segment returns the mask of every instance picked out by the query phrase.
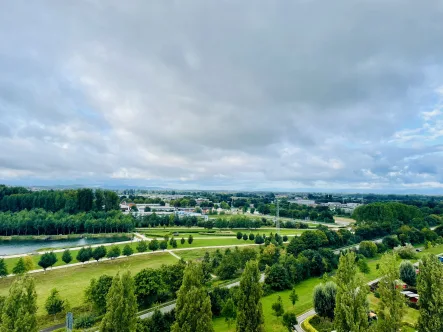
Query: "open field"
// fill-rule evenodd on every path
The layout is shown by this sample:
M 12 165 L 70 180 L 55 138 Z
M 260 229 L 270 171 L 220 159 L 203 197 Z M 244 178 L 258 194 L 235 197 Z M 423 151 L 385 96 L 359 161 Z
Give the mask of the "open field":
M 237 245 L 254 244 L 253 241 L 227 237 L 223 237 L 203 239 L 194 239 L 193 243 L 189 244 L 186 237 L 186 242 L 182 245 L 180 242 L 180 238 L 176 236 L 177 242 L 177 249 L 184 248 L 189 248 L 210 246 L 233 245 Z M 12 269 L 16 264 L 19 258 L 15 257 L 16 258 L 6 258 L 5 260 L 9 273 L 12 273 Z M 57 263 L 53 266 L 59 266 L 66 265 L 61 259 L 63 254 L 62 252 L 58 252 L 56 255 L 58 259 Z M 34 269 L 39 269 L 38 262 L 40 258 L 40 255 L 31 255 L 34 262 Z M 71 250 L 71 254 L 73 258 L 72 262 L 69 264 L 78 263 L 76 256 L 79 250 Z M 137 242 L 128 243 L 136 253 Z M 126 244 L 120 244 L 116 245 L 122 250 Z M 173 250 L 172 246 L 168 244 L 168 248 Z M 160 237 L 159 240 L 163 240 Z
M 237 232 L 240 232 L 248 234 L 250 233 L 257 234 L 264 234 L 268 235 L 271 233 L 276 234 L 276 228 L 270 227 L 265 227 L 254 229 L 247 229 L 243 228 L 235 229 L 217 229 L 215 228 L 210 230 L 199 227 L 193 227 L 189 228 L 183 227 L 168 227 L 166 228 L 137 228 L 138 231 L 144 233 L 146 236 L 151 237 L 157 236 L 158 237 L 168 235 L 170 238 L 175 231 L 180 234 L 174 237 L 178 238 L 181 237 L 186 237 L 190 235 L 201 237 L 209 236 L 224 236 L 229 235 L 236 236 Z M 309 229 L 299 229 L 283 228 L 279 231 L 281 235 L 299 235 Z M 206 234 L 199 234 L 204 233 Z
M 335 223 L 336 222 L 351 223 L 355 223 L 356 221 L 356 220 L 349 217 L 342 217 L 334 216 Z
M 32 275 L 36 283 L 38 315 L 45 315 L 44 303 L 52 288 L 57 288 L 64 299 L 68 299 L 71 307 L 76 307 L 82 304 L 84 291 L 92 278 L 97 278 L 103 274 L 114 275 L 119 271 L 123 271 L 130 270 L 133 275 L 144 268 L 157 268 L 164 264 L 173 264 L 178 260 L 168 253 L 159 252 L 155 254 L 135 256 L 123 259 L 101 262 L 97 264 L 90 264 L 83 266 L 77 266 L 69 268 L 50 271 Z M 7 295 L 9 287 L 15 278 L 2 278 L 0 281 L 0 295 Z

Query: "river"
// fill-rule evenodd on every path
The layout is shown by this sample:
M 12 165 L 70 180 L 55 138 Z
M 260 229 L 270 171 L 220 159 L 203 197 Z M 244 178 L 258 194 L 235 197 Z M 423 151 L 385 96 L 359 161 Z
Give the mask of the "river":
M 86 238 L 76 239 L 54 240 L 33 240 L 11 241 L 0 241 L 0 256 L 22 254 L 27 253 L 31 253 L 37 251 L 42 248 L 50 248 L 57 249 L 69 247 L 78 247 L 92 245 L 97 244 L 117 242 L 122 241 L 128 240 L 127 238 L 117 237 L 111 237 L 107 238 Z

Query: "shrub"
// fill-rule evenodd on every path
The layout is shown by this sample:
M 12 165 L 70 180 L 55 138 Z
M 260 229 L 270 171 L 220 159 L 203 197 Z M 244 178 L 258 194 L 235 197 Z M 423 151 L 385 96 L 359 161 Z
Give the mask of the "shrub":
M 416 286 L 416 281 L 417 277 L 416 274 L 416 270 L 412 263 L 409 261 L 402 261 L 400 265 L 400 279 L 408 285 L 411 286 Z
M 370 258 L 374 257 L 377 253 L 378 249 L 376 244 L 371 241 L 362 241 L 359 246 L 359 253 L 360 253 L 366 257 Z
M 241 232 L 237 232 L 237 236 L 236 234 L 237 238 L 238 239 L 240 239 L 238 240 L 242 239 L 243 235 Z
M 412 245 L 409 244 L 405 246 L 398 246 L 394 248 L 395 252 L 397 253 L 400 258 L 405 259 L 412 259 L 416 258 L 417 255 L 415 249 Z
M 93 326 L 96 320 L 94 316 L 90 314 L 85 314 L 78 316 L 74 321 L 74 328 L 78 329 L 89 328 Z

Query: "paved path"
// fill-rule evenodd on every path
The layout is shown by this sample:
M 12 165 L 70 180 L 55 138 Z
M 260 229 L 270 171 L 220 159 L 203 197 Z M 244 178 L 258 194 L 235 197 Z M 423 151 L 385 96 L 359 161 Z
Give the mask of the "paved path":
M 316 313 L 314 309 L 312 309 L 298 316 L 297 319 L 298 324 L 294 326 L 295 330 L 295 331 L 300 332 L 304 332 L 303 328 L 301 326 L 302 322 L 311 316 L 315 315 Z
M 166 250 L 167 252 L 179 260 L 181 260 L 181 257 L 176 254 L 170 250 Z

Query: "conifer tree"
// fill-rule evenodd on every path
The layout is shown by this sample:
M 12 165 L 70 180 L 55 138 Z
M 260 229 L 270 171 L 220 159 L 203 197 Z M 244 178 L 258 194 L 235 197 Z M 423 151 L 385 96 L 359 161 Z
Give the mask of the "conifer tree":
M 208 294 L 203 285 L 203 274 L 201 266 L 194 263 L 190 263 L 185 270 L 182 284 L 177 294 L 176 311 L 176 320 L 171 328 L 171 332 L 210 332 L 214 331 L 212 324 L 212 319 L 211 302 Z
M 357 274 L 357 266 L 355 260 L 356 257 L 354 252 L 350 252 L 340 256 L 339 264 L 336 276 L 337 291 L 336 298 L 336 304 L 334 312 L 335 317 L 334 322 L 337 332 L 362 332 L 367 331 L 368 326 L 367 307 L 366 300 L 368 292 L 368 288 Z
M 240 281 L 239 297 L 237 307 L 237 319 L 236 332 L 260 332 L 264 331 L 264 320 L 261 299 L 263 292 L 260 283 L 260 274 L 257 261 L 248 261 Z
M 443 331 L 443 265 L 435 255 L 427 255 L 423 257 L 419 267 L 419 273 L 417 283 L 417 290 L 420 297 L 419 303 L 420 307 L 419 311 L 420 315 L 418 319 L 418 330 L 424 332 L 428 332 Z
M 235 321 L 236 314 L 236 310 L 235 305 L 232 299 L 233 298 L 229 298 L 224 305 L 221 313 L 224 318 L 225 316 L 225 321 L 227 322 L 229 329 L 234 319 Z
M 55 288 L 53 289 L 52 289 L 50 294 L 45 303 L 45 308 L 49 316 L 50 315 L 54 315 L 54 320 L 56 314 L 61 312 L 64 310 L 65 306 L 65 301 L 61 299 L 61 298 L 57 289 Z
M 27 272 L 26 269 L 26 265 L 25 267 L 24 261 L 22 257 L 20 257 L 13 269 L 13 271 L 12 269 L 13 274 L 17 275 L 21 275 Z
M 100 325 L 100 332 L 136 332 L 136 325 L 137 303 L 134 291 L 134 282 L 129 271 L 120 276 L 118 273 L 113 279 L 112 284 L 107 296 L 106 307 L 106 313 Z
M 3 277 L 7 276 L 8 274 L 8 270 L 5 262 L 3 258 L 0 258 L 0 278 Z
M 398 267 L 396 261 L 396 253 L 387 253 L 383 255 L 380 266 L 381 275 L 383 276 L 380 280 L 378 290 L 380 297 L 378 316 L 379 316 L 378 327 L 381 331 L 386 331 L 393 332 L 400 331 L 402 324 L 402 320 L 405 310 L 405 299 L 403 294 L 401 294 L 401 288 L 396 286 L 400 276 Z
M 9 294 L 4 303 L 2 313 L 2 323 L 0 327 L 0 332 L 38 332 L 36 316 L 37 307 L 36 302 L 37 297 L 33 278 L 26 276 L 16 279 L 11 286 L 9 290 Z

